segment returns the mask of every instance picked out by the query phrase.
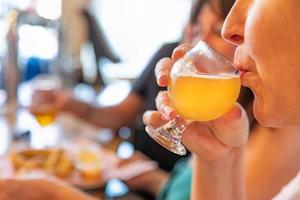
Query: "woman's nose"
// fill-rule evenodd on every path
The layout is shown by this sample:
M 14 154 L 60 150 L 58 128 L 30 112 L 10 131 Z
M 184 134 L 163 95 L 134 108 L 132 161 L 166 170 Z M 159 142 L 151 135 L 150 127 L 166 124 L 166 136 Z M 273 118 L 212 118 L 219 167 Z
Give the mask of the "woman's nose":
M 236 45 L 239 45 L 243 43 L 244 41 L 244 28 L 246 19 L 246 15 L 242 12 L 244 12 L 244 10 L 239 8 L 240 4 L 236 2 L 227 16 L 223 25 L 221 34 L 222 34 L 223 39 L 224 39 Z

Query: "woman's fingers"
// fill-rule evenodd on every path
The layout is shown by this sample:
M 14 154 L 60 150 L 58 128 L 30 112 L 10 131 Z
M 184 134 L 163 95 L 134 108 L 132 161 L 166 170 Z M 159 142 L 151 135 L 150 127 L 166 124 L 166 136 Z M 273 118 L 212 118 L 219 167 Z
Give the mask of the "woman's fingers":
M 157 81 L 157 83 L 159 86 L 163 86 L 163 87 L 168 85 L 170 71 L 172 67 L 173 63 L 173 61 L 169 58 L 163 58 L 157 63 L 155 69 L 155 73 Z
M 182 142 L 187 146 L 190 151 L 195 153 L 204 159 L 209 160 L 214 160 L 223 155 L 233 148 L 240 146 L 246 143 L 248 137 L 249 125 L 247 117 L 245 112 L 239 104 L 237 104 L 230 111 L 220 118 L 209 122 L 193 122 L 189 124 L 187 128 L 184 132 L 182 136 Z
M 53 93 L 51 91 L 47 91 L 37 90 L 39 91 L 35 91 L 32 96 L 32 101 L 30 106 L 28 107 L 31 113 L 35 113 L 39 112 L 41 103 L 42 104 L 53 104 Z
M 72 99 L 72 93 L 71 95 L 70 91 L 66 90 L 58 90 L 54 92 L 55 98 L 56 98 L 55 105 L 59 110 L 64 110 L 64 109 L 69 101 Z
M 174 119 L 177 115 L 176 111 L 171 107 L 171 104 L 168 92 L 166 91 L 163 91 L 159 92 L 156 98 L 156 106 L 158 110 L 162 115 L 164 118 L 170 120 L 170 119 Z
M 201 158 L 207 160 L 213 160 L 217 159 L 222 156 L 228 152 L 233 148 L 243 145 L 247 142 L 249 127 L 249 125 L 245 111 L 237 104 L 237 105 L 222 117 L 218 119 L 208 122 L 193 122 L 189 124 L 185 130 L 182 135 L 182 142 L 190 151 L 194 153 Z M 147 125 L 146 130 L 152 130 L 162 126 L 169 121 L 159 112 L 164 112 L 166 106 L 169 100 L 166 92 L 163 92 L 158 95 L 157 102 L 158 106 L 163 111 L 148 111 L 144 114 L 143 119 L 145 124 Z
M 33 93 L 32 98 L 33 103 L 50 102 L 52 102 L 54 97 L 53 91 L 43 90 L 38 90 Z
M 156 65 L 155 69 L 155 73 L 158 85 L 163 86 L 163 87 L 168 85 L 170 72 L 173 65 L 176 61 L 185 55 L 185 53 L 191 49 L 191 46 L 187 44 L 183 44 L 174 49 L 172 56 L 172 59 L 168 58 L 164 58 L 159 61 Z
M 172 57 L 173 62 L 175 62 L 186 54 L 192 47 L 191 45 L 187 44 L 181 44 L 181 45 L 175 48 L 173 52 Z
M 156 128 L 157 128 L 167 123 L 168 121 L 164 119 L 163 118 L 161 114 L 157 111 L 146 111 L 143 116 L 143 121 L 145 125 L 150 126 Z
M 232 148 L 232 147 L 236 147 L 241 145 L 242 144 L 247 142 L 249 130 L 249 123 L 248 118 L 244 109 L 237 103 L 236 104 L 229 112 L 228 112 L 223 116 L 222 117 L 212 121 L 210 123 L 211 128 L 214 132 L 217 139 L 225 145 Z
M 182 135 L 182 143 L 192 152 L 199 156 L 203 159 L 208 160 L 214 160 L 219 157 L 225 154 L 228 150 L 227 146 L 226 146 L 218 141 L 209 126 L 204 122 L 193 122 L 188 125 L 186 129 Z

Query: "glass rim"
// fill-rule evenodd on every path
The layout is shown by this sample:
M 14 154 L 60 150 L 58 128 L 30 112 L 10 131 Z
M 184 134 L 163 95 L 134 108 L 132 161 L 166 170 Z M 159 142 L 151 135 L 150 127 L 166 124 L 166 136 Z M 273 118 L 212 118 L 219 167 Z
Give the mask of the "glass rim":
M 234 65 L 233 61 L 229 59 L 229 58 L 222 54 L 214 48 L 210 46 L 205 42 L 203 40 L 199 40 L 195 46 L 195 47 L 198 46 L 199 42 L 200 43 L 203 45 L 208 49 L 214 53 L 214 55 L 215 55 L 220 58 L 221 58 L 226 62 L 232 66 L 234 68 L 235 68 Z

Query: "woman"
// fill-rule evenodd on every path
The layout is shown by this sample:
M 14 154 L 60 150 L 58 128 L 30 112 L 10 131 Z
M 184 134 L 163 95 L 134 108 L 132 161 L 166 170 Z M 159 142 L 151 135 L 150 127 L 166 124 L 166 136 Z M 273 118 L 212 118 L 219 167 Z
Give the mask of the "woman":
M 282 0 L 263 0 L 259 1 L 253 0 L 237 0 L 227 18 L 223 27 L 223 37 L 237 46 L 234 62 L 241 73 L 242 84 L 250 88 L 255 93 L 254 112 L 259 122 L 270 127 L 288 127 L 300 125 L 300 108 L 297 104 L 300 99 L 300 79 L 299 68 L 300 56 L 299 44 L 300 24 L 294 21 L 300 17 L 300 2 L 295 0 L 288 1 Z M 238 104 L 219 119 L 204 123 L 194 122 L 189 125 L 182 137 L 183 142 L 194 155 L 194 162 L 192 192 L 192 199 L 245 199 L 245 151 L 248 135 L 248 120 L 243 109 Z M 170 106 L 168 97 L 165 93 L 161 93 L 156 100 L 160 113 L 151 111 L 144 114 L 144 123 L 156 127 L 166 122 L 161 119 L 161 114 L 168 120 L 172 118 L 174 111 Z M 163 86 L 167 85 L 168 75 L 174 61 L 181 57 L 190 47 L 185 45 L 177 48 L 173 54 L 172 59 L 163 59 L 157 64 L 156 71 L 158 83 Z M 291 195 L 296 195 L 299 188 L 290 186 Z M 290 196 L 289 198 L 300 198 L 300 196 Z

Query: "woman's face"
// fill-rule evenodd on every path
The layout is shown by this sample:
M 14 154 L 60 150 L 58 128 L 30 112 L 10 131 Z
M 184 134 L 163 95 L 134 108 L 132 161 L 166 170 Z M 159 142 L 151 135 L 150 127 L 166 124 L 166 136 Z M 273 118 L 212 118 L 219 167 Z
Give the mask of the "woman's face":
M 215 5 L 211 3 L 206 3 L 200 11 L 195 24 L 193 24 L 190 31 L 192 31 L 190 40 L 192 44 L 196 44 L 199 40 L 202 40 L 209 44 L 209 45 L 223 54 L 227 57 L 231 59 L 233 59 L 234 52 L 235 48 L 235 45 L 234 45 L 229 42 L 224 40 L 221 36 L 221 29 L 224 21 L 217 12 L 218 11 L 217 6 L 213 6 Z
M 235 63 L 240 70 L 243 85 L 251 88 L 255 95 L 254 109 L 254 113 L 258 121 L 267 126 L 278 127 L 300 125 L 300 72 L 300 21 L 300 0 L 237 0 L 234 6 L 228 16 L 224 24 L 222 32 L 224 38 L 238 45 L 235 55 Z

